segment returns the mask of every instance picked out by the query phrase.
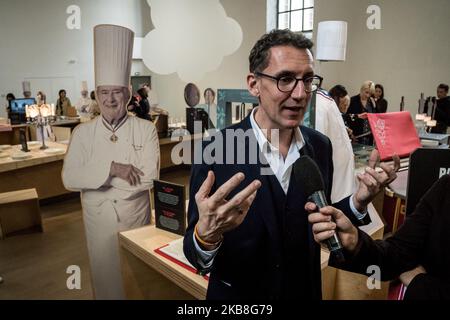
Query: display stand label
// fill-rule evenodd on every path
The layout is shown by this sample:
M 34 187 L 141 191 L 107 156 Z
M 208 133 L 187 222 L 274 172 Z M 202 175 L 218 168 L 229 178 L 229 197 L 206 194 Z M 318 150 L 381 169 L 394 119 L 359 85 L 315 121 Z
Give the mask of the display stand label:
M 162 181 L 156 179 L 154 183 L 155 207 L 155 213 L 156 227 L 170 232 L 184 236 L 186 229 L 185 186 Z

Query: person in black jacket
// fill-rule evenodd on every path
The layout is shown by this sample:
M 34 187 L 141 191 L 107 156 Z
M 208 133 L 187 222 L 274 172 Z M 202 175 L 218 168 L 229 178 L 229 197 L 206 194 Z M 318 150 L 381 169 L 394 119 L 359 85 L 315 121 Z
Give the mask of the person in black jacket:
M 349 127 L 348 123 L 350 122 L 350 115 L 346 114 L 350 104 L 350 98 L 346 89 L 344 86 L 338 84 L 332 88 L 331 88 L 329 92 L 330 96 L 334 99 L 341 113 L 348 134 L 351 140 L 354 141 L 354 137 L 353 132 Z
M 386 99 L 384 99 L 384 87 L 380 84 L 376 84 L 375 87 L 375 92 L 373 97 L 376 103 L 376 112 L 379 113 L 386 113 L 388 108 L 388 103 Z
M 435 115 L 435 119 L 437 122 L 437 126 L 432 129 L 432 133 L 446 133 L 447 129 L 450 125 L 450 96 L 448 96 L 449 86 L 445 84 L 440 84 L 437 89 L 437 97 Z
M 15 94 L 9 93 L 8 93 L 6 97 L 7 102 L 6 107 L 6 111 L 9 119 L 9 115 L 11 111 L 11 101 L 12 101 L 16 99 L 14 95 Z
M 371 81 L 365 81 L 362 85 L 360 90 L 360 94 L 356 95 L 351 98 L 350 105 L 346 113 L 349 117 L 348 124 L 354 135 L 358 143 L 366 145 L 373 145 L 373 138 L 369 124 L 367 118 L 367 113 L 376 113 L 376 104 L 372 96 L 375 91 L 375 84 Z
M 147 120 L 151 120 L 150 113 L 149 115 L 150 109 L 150 104 L 149 104 L 147 92 L 145 88 L 140 88 L 137 92 L 141 98 L 138 105 L 134 108 L 134 112 L 135 112 L 137 117 Z
M 184 239 L 184 255 L 201 274 L 210 272 L 207 299 L 322 299 L 320 248 L 314 241 L 305 210 L 307 199 L 304 182 L 297 180 L 293 168 L 302 155 L 308 155 L 315 161 L 324 178 L 324 191 L 329 201 L 332 187 L 333 175 L 332 150 L 330 139 L 316 131 L 300 125 L 313 93 L 320 88 L 321 78 L 314 73 L 311 50 L 313 43 L 303 35 L 287 30 L 274 30 L 260 38 L 249 55 L 250 68 L 247 83 L 249 92 L 258 99 L 259 105 L 240 123 L 220 132 L 209 141 L 205 141 L 202 155 L 211 150 L 211 144 L 214 139 L 215 156 L 193 164 L 190 185 L 190 199 L 188 209 L 188 225 Z M 364 224 L 370 222 L 366 207 L 383 185 L 396 178 L 395 168 L 387 165 L 381 173 L 370 170 L 359 176 L 360 183 L 355 193 L 335 204 L 356 224 Z M 397 169 L 400 162 L 396 159 Z M 375 151 L 372 158 L 378 156 Z
M 331 261 L 332 265 L 342 269 L 367 275 L 367 267 L 374 265 L 380 267 L 382 281 L 392 280 L 398 277 L 407 288 L 404 299 L 450 299 L 450 243 L 448 237 L 450 230 L 450 175 L 443 175 L 429 190 L 423 197 L 416 207 L 414 212 L 406 218 L 402 225 L 393 236 L 385 240 L 373 240 L 364 232 L 354 227 L 348 219 L 342 213 L 335 209 L 325 209 L 318 213 L 311 214 L 308 220 L 312 223 L 316 241 L 320 241 L 329 237 L 329 233 L 337 228 L 347 255 L 347 261 L 343 264 L 336 263 Z M 336 217 L 336 224 L 328 223 L 329 215 Z M 308 204 L 310 211 L 314 211 L 314 204 Z

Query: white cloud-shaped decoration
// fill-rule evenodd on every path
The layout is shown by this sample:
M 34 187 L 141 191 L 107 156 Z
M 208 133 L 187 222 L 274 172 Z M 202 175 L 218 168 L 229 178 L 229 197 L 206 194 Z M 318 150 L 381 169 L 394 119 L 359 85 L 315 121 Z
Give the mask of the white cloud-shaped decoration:
M 239 49 L 242 43 L 243 35 L 241 27 L 234 19 L 227 17 L 225 10 L 218 0 L 147 0 L 151 10 L 151 18 L 155 29 L 148 33 L 144 39 L 142 45 L 143 63 L 153 72 L 164 75 L 171 74 L 176 72 L 183 81 L 188 82 L 198 81 L 208 72 L 218 69 L 224 56 L 230 55 Z

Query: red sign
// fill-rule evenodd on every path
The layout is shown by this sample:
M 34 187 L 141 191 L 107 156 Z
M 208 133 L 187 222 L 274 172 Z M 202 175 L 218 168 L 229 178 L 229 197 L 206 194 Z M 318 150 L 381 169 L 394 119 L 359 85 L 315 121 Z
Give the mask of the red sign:
M 382 161 L 389 160 L 395 154 L 402 158 L 403 157 L 408 157 L 412 152 L 421 147 L 420 140 L 410 114 L 409 112 L 394 112 L 390 113 L 368 113 L 368 119 L 374 139 Z

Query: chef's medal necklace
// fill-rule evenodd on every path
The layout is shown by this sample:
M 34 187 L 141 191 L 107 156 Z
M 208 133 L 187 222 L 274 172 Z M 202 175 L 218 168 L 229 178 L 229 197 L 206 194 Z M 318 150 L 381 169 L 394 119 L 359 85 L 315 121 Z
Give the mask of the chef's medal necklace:
M 118 129 L 125 123 L 128 117 L 126 115 L 117 125 L 113 126 L 106 122 L 105 119 L 102 119 L 105 126 L 107 130 L 111 131 L 113 133 L 110 138 L 110 141 L 114 143 L 116 143 L 117 142 L 119 138 L 115 134 Z
M 113 134 L 110 138 L 110 140 L 114 143 L 118 141 L 118 137 L 116 136 L 114 132 L 113 133 Z

